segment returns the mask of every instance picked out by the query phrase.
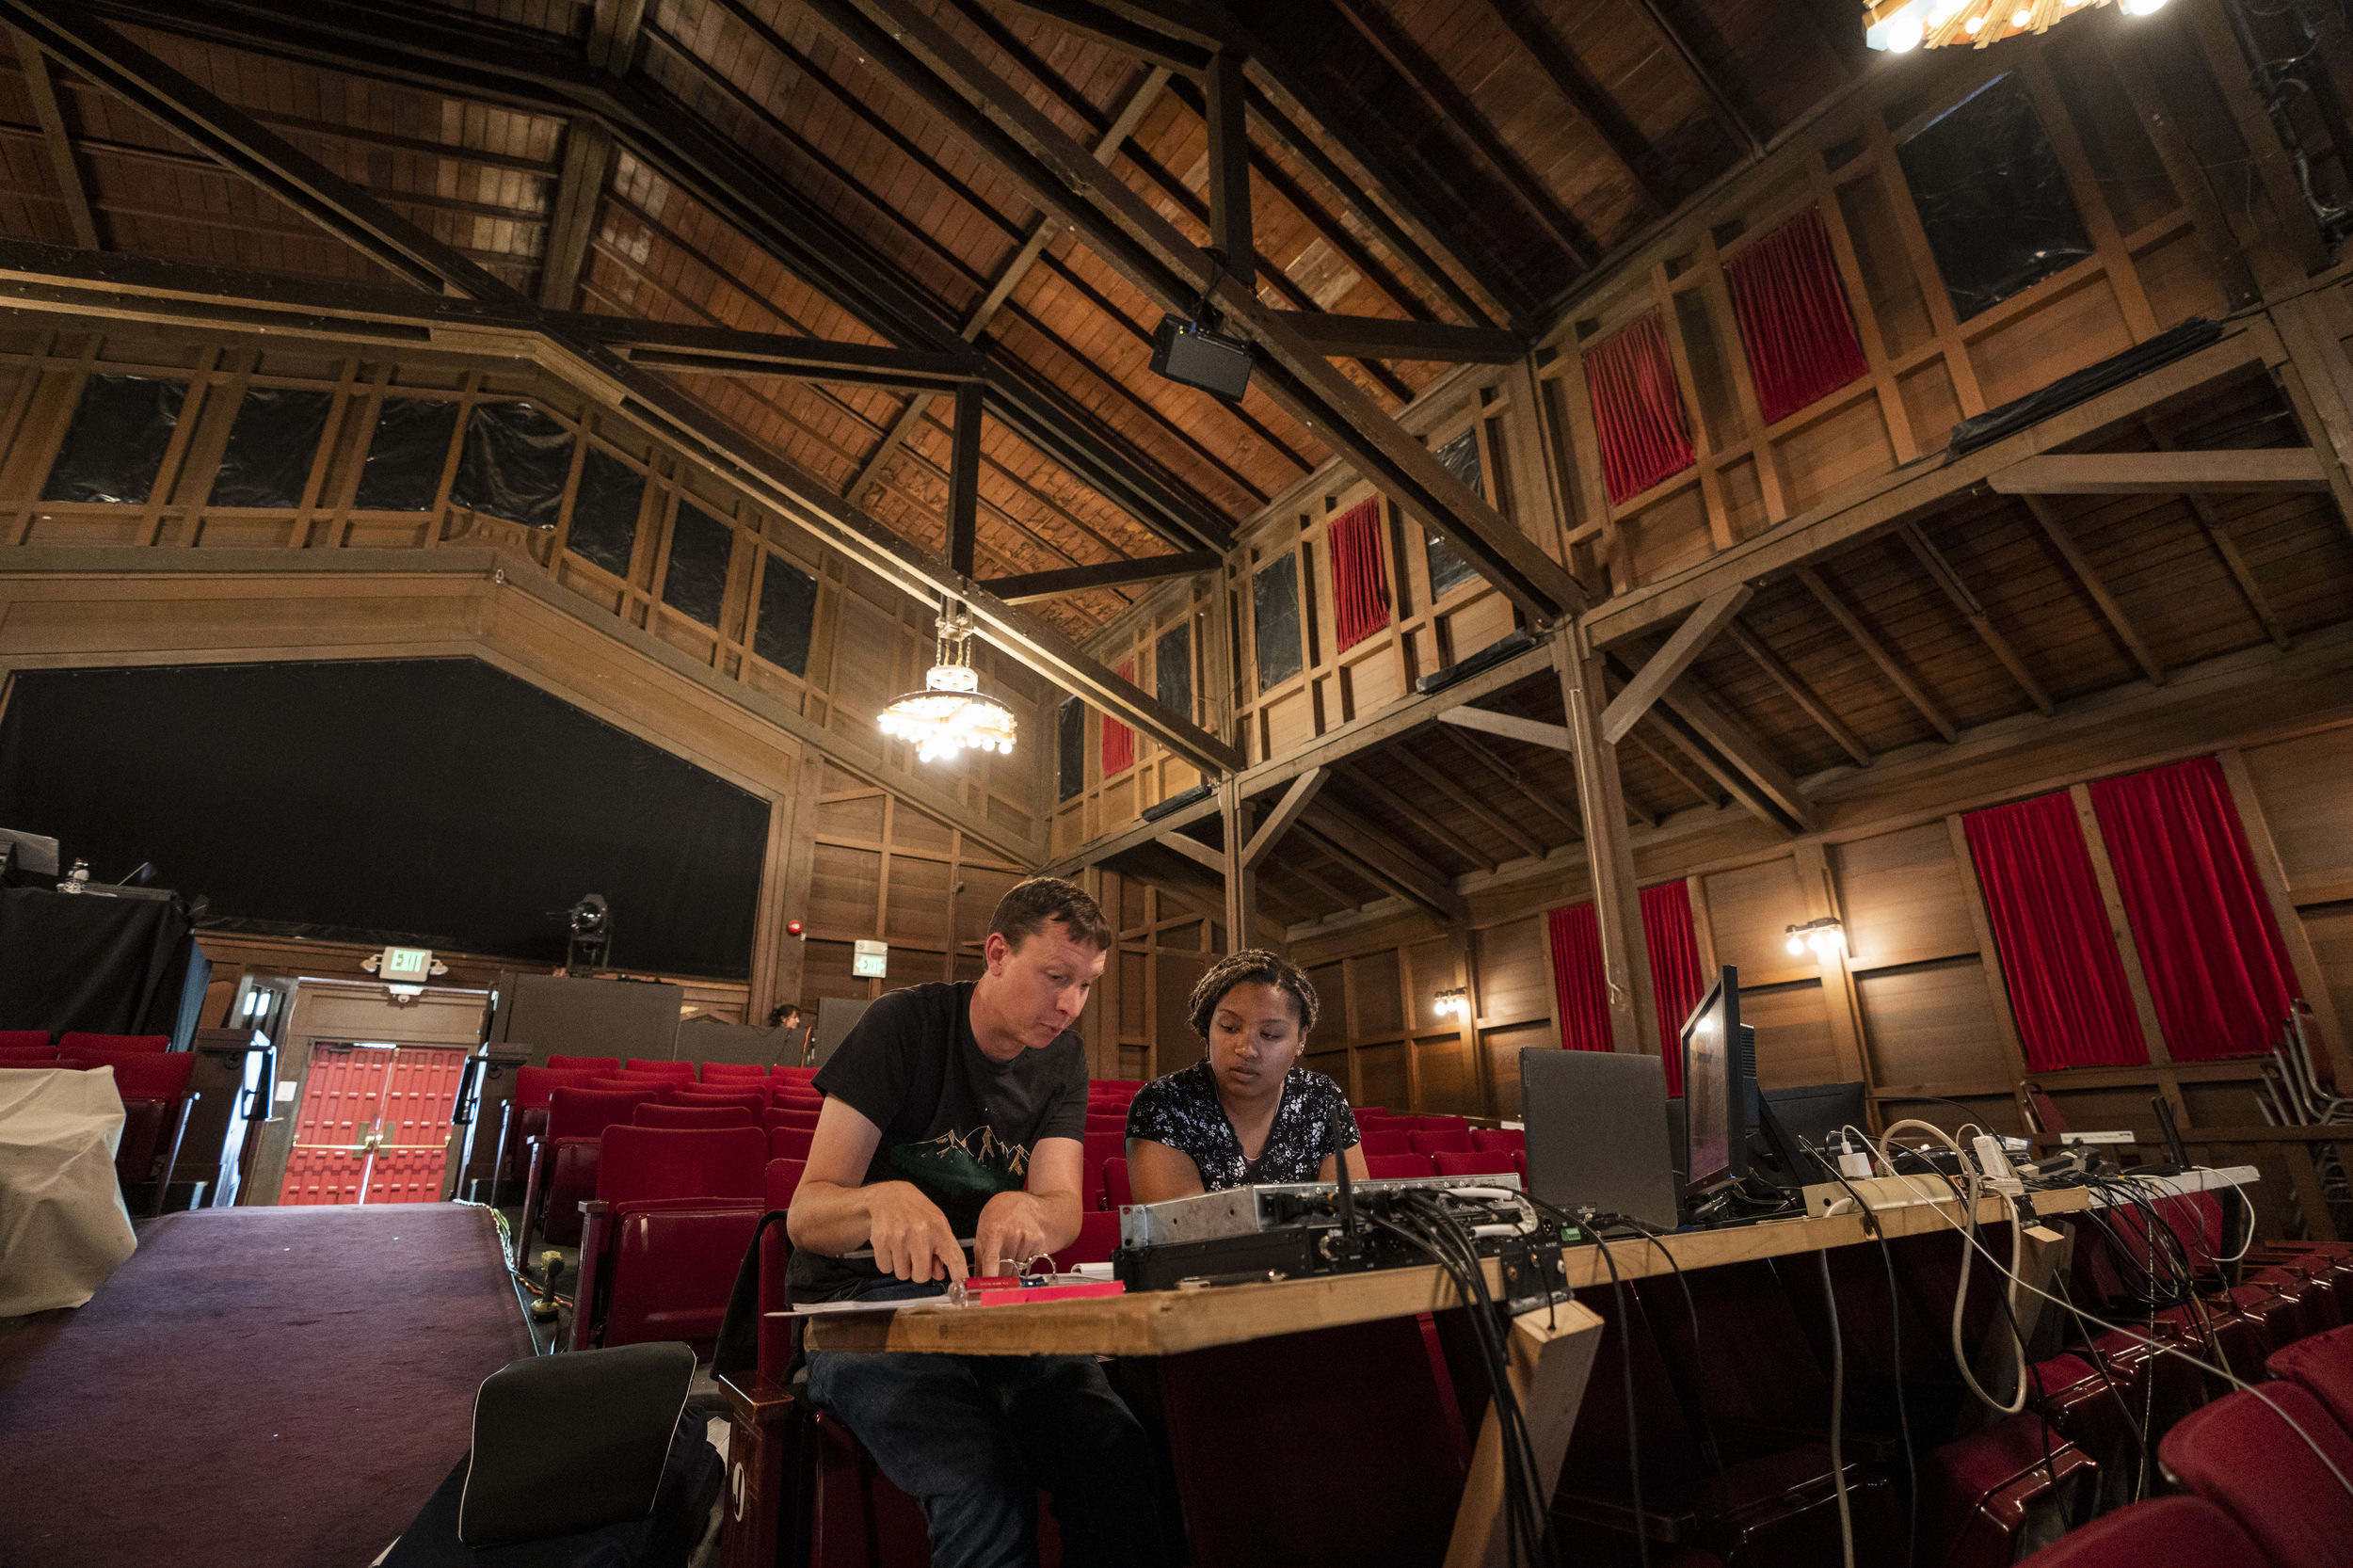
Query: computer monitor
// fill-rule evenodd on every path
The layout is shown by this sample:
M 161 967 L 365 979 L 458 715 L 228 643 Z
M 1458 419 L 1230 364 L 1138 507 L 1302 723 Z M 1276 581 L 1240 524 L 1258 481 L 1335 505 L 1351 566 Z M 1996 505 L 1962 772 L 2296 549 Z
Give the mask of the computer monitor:
M 1521 1049 L 1520 1076 L 1526 1128 L 1527 1189 L 1539 1199 L 1569 1212 L 1589 1206 L 1601 1212 L 1626 1215 L 1657 1227 L 1673 1230 L 1680 1221 L 1669 1138 L 1664 1064 L 1660 1058 L 1642 1054 L 1573 1050 L 1544 1047 Z
M 1803 1150 L 1805 1146 L 1831 1148 L 1840 1128 L 1851 1126 L 1868 1135 L 1866 1086 L 1859 1081 L 1787 1087 L 1759 1093 L 1756 1098 L 1757 1112 L 1748 1128 L 1753 1159 L 1766 1158 L 1774 1168 L 1769 1174 L 1778 1186 L 1794 1187 L 1832 1179 Z
M 1693 1201 L 1746 1176 L 1749 1162 L 1746 1132 L 1754 1098 L 1753 1032 L 1740 1023 L 1737 968 L 1723 966 L 1681 1029 L 1685 1116 L 1685 1192 Z

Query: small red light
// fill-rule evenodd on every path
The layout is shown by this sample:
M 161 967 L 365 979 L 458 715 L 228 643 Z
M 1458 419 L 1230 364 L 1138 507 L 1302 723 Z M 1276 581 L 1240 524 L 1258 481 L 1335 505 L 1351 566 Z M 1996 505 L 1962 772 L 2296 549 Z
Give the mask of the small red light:
M 804 932 L 803 922 L 797 920 L 788 921 L 787 929 L 788 935 L 796 937 L 803 936 Z

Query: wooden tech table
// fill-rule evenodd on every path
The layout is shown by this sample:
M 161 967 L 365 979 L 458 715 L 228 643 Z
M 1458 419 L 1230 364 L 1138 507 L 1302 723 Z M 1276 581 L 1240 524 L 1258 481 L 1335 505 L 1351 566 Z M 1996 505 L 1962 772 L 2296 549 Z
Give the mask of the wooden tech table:
M 1161 1399 L 1196 1568 L 1281 1562 L 1444 1562 L 1450 1568 L 1503 1563 L 1507 1543 L 1500 1512 L 1503 1474 L 1497 1416 L 1489 1408 L 1465 1466 L 1449 1438 L 1459 1422 L 1451 1386 L 1437 1379 L 1417 1319 L 1465 1305 L 1444 1271 L 1432 1266 L 1279 1282 L 979 1309 L 924 1301 L 887 1313 L 811 1316 L 803 1328 L 808 1350 L 979 1354 L 1073 1353 L 1159 1358 Z M 1568 1286 L 1579 1291 L 1627 1280 L 1851 1246 L 1870 1239 L 1861 1214 L 1610 1242 L 1562 1249 Z M 1548 1491 L 1557 1479 L 1601 1336 L 1602 1319 L 1575 1301 L 1512 1320 L 1513 1377 Z M 1874 1211 L 1888 1239 L 1955 1231 L 1962 1205 L 1949 1195 Z M 2021 1276 L 2044 1288 L 2067 1258 L 2067 1237 L 2031 1224 L 2022 1246 Z M 2149 1183 L 2152 1196 L 2244 1185 L 2258 1178 L 2250 1166 Z M 2030 1194 L 2037 1219 L 2081 1212 L 2105 1201 L 2089 1190 L 2069 1188 Z M 1988 1196 L 1979 1203 L 1978 1224 L 1998 1225 L 2014 1218 L 2007 1202 Z M 2020 1300 L 2022 1329 L 2030 1336 L 2038 1296 Z M 1488 1261 L 1488 1286 L 1501 1299 L 1500 1266 Z

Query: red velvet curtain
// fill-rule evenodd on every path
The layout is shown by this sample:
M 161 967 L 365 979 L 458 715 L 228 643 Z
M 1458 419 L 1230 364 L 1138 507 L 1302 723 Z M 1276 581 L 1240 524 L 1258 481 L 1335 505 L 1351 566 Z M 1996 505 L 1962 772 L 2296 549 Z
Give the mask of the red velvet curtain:
M 1987 905 L 2027 1065 L 2033 1071 L 2089 1065 L 2139 1065 L 2148 1062 L 2147 1049 L 2072 798 L 2064 792 L 1965 815 L 1962 823 Z
M 2091 783 L 2090 793 L 2169 1050 L 2176 1061 L 2204 1061 L 2263 1053 L 2278 1036 L 2290 1006 L 2301 994 L 2224 775 L 2214 757 Z
M 1344 651 L 1389 624 L 1391 616 L 1381 532 L 1381 500 L 1375 495 L 1332 520 L 1328 532 L 1333 567 L 1337 649 Z
M 1561 1029 L 1561 1045 L 1567 1049 L 1608 1051 L 1613 1049 L 1607 988 L 1603 974 L 1595 906 L 1591 902 L 1548 911 L 1547 926 Z
M 1868 373 L 1818 207 L 1810 209 L 1743 249 L 1724 268 L 1764 422 L 1770 425 Z
M 1641 890 L 1641 907 L 1669 1096 L 1682 1094 L 1679 1042 L 1682 1026 L 1705 989 L 1687 882 L 1679 879 Z
M 1601 448 L 1609 499 L 1615 504 L 1639 494 L 1696 461 L 1658 312 L 1653 309 L 1588 353 L 1583 361 Z
M 1135 760 L 1134 733 L 1131 728 L 1105 713 L 1101 718 L 1100 756 L 1102 776 L 1106 778 L 1131 766 Z M 1135 663 L 1131 657 L 1117 666 L 1116 672 L 1122 679 L 1133 682 Z

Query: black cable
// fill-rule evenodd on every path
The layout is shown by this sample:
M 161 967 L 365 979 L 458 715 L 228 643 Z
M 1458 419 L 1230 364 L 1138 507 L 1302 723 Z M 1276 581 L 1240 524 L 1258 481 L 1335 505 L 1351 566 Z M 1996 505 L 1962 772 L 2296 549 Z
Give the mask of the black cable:
M 1632 1348 L 1633 1322 L 1625 1308 L 1623 1286 L 1607 1240 L 1596 1242 L 1610 1277 L 1621 1338 L 1623 1384 L 1625 1405 L 1631 1497 L 1638 1554 L 1641 1568 L 1651 1568 L 1647 1521 L 1643 1507 L 1641 1486 L 1641 1458 L 1638 1433 L 1639 1425 L 1634 1387 Z
M 1900 1436 L 1904 1449 L 1909 1485 L 1909 1517 L 1906 1556 L 1907 1565 L 1916 1561 L 1920 1494 L 1915 1446 L 1910 1430 L 1905 1371 L 1900 1336 L 1903 1297 L 1896 1271 L 1892 1249 L 1876 1212 L 1835 1162 L 1821 1152 L 1817 1145 L 1806 1148 L 1847 1192 L 1856 1204 L 1865 1233 L 1878 1242 L 1890 1291 L 1891 1352 Z
M 1840 1524 L 1843 1568 L 1855 1568 L 1851 1513 L 1842 1446 L 1845 1387 L 1845 1359 L 1834 1288 L 1829 1264 L 1829 1253 L 1827 1248 L 1817 1250 L 1828 1310 L 1833 1350 L 1833 1379 L 1830 1436 L 1829 1440 Z

